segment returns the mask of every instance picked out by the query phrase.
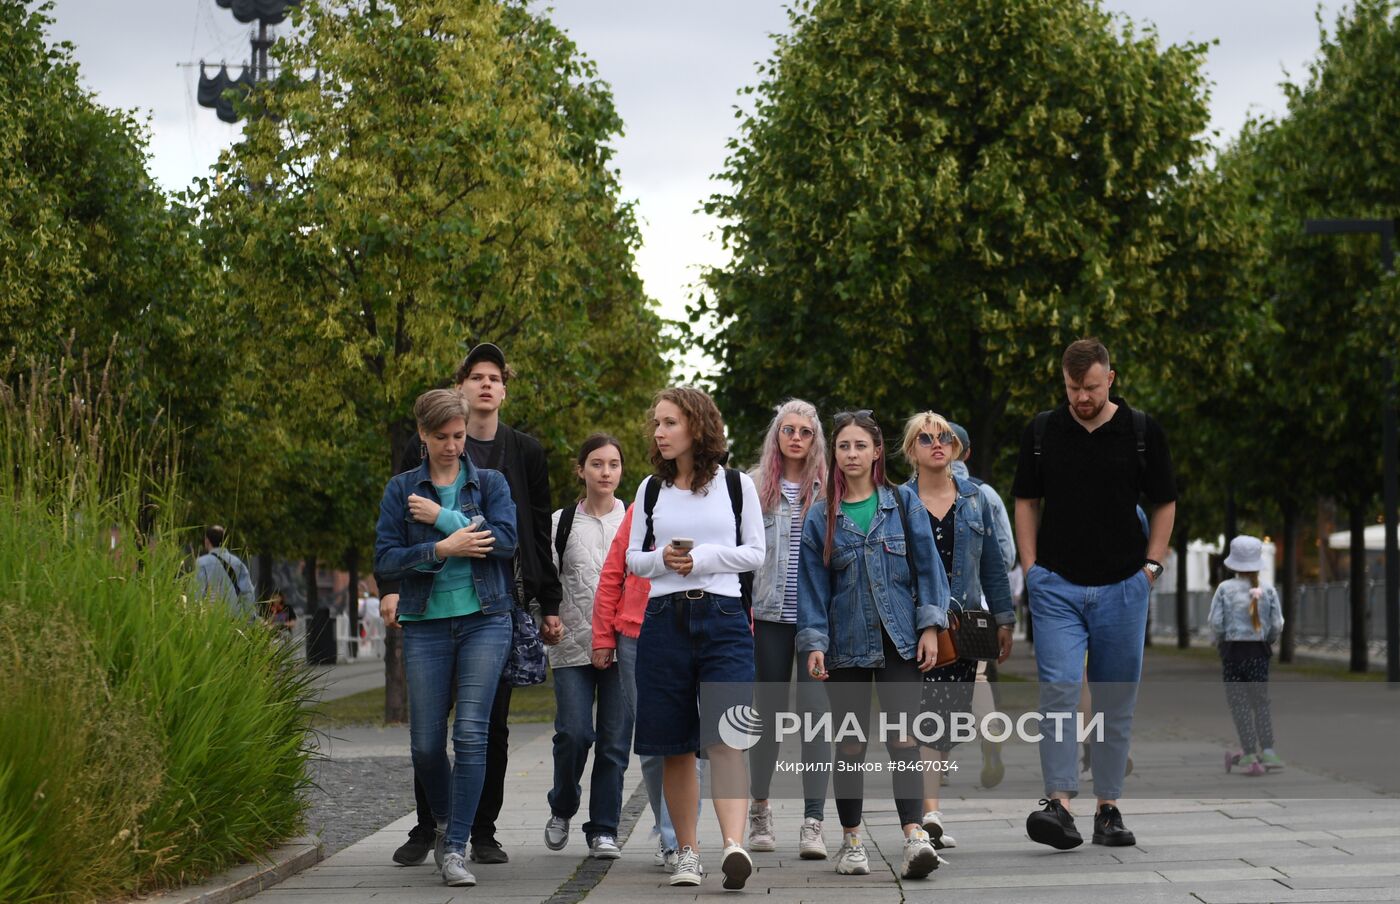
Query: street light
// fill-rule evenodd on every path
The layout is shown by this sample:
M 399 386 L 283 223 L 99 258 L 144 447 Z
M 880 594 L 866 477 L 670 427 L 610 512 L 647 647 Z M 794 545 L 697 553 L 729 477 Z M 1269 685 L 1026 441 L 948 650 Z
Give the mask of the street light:
M 1400 493 L 1397 483 L 1397 428 L 1395 404 L 1395 352 L 1389 348 L 1383 358 L 1383 487 L 1385 516 L 1385 600 L 1387 655 L 1387 682 L 1400 682 L 1400 545 L 1397 541 L 1397 497 Z M 1305 233 L 1310 235 L 1366 233 L 1379 235 L 1381 239 L 1381 262 L 1384 272 L 1393 276 L 1395 272 L 1394 246 L 1397 227 L 1396 219 L 1310 219 L 1305 221 Z

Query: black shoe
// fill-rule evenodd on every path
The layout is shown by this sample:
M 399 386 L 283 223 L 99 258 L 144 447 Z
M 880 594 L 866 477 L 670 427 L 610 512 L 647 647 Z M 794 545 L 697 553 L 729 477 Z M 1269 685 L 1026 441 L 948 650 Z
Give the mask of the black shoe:
M 1026 822 L 1026 830 L 1031 839 L 1035 842 L 1048 845 L 1060 850 L 1072 849 L 1082 844 L 1082 837 L 1075 827 L 1073 818 L 1059 799 L 1042 799 L 1043 810 L 1034 812 L 1029 815 Z
M 434 828 L 417 825 L 410 830 L 408 840 L 395 851 L 392 856 L 393 861 L 403 866 L 414 866 L 423 863 L 432 849 L 435 841 L 436 833 Z
M 481 864 L 503 864 L 509 862 L 509 857 L 498 842 L 493 840 L 488 842 L 475 842 L 471 843 L 470 859 L 474 862 Z
M 1134 833 L 1125 828 L 1121 813 L 1117 807 L 1111 804 L 1104 804 L 1099 808 L 1094 817 L 1092 842 L 1099 845 L 1112 846 L 1132 846 L 1136 843 Z

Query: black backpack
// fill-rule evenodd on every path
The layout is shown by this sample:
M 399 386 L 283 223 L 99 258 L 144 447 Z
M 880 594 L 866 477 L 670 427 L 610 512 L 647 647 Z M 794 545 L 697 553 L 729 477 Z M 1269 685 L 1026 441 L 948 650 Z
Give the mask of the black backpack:
M 558 556 L 558 560 L 562 569 L 564 554 L 575 517 L 578 503 L 561 508 L 560 519 L 556 529 L 554 544 Z
M 742 545 L 742 512 L 743 506 L 741 472 L 731 468 L 725 468 L 725 481 L 734 517 L 736 545 Z M 643 551 L 652 551 L 655 547 L 655 539 L 653 517 L 655 506 L 659 497 L 661 482 L 654 475 L 648 479 L 643 501 L 646 529 L 642 547 Z M 745 612 L 751 615 L 752 601 L 753 572 L 745 572 L 738 575 L 741 588 L 741 599 Z M 561 516 L 561 530 L 563 525 Z

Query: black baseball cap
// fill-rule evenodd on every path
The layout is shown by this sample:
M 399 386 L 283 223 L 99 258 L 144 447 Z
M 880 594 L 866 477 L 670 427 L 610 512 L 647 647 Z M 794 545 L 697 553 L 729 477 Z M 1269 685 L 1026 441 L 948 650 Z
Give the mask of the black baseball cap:
M 482 360 L 492 361 L 504 372 L 506 365 L 506 359 L 501 349 L 493 343 L 485 342 L 477 345 L 470 350 L 463 363 L 462 370 L 468 373 L 474 364 Z

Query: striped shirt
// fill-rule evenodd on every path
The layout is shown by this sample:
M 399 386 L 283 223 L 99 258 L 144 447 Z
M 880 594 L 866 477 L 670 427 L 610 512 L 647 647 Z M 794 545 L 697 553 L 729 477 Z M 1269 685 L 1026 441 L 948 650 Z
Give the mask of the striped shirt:
M 797 616 L 798 565 L 800 556 L 803 515 L 800 508 L 800 485 L 782 479 L 780 488 L 790 504 L 791 521 L 784 595 L 781 611 L 781 622 L 787 624 L 795 624 Z

